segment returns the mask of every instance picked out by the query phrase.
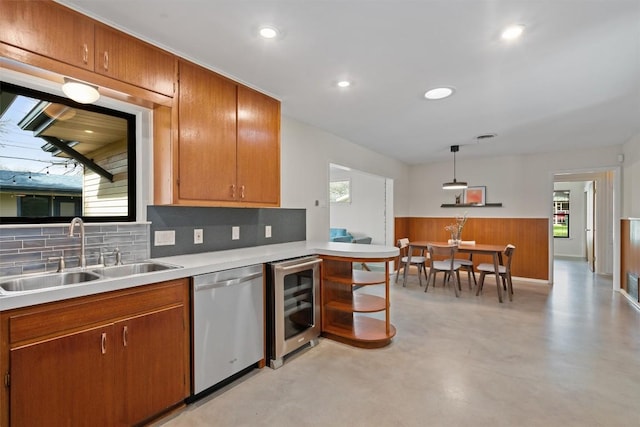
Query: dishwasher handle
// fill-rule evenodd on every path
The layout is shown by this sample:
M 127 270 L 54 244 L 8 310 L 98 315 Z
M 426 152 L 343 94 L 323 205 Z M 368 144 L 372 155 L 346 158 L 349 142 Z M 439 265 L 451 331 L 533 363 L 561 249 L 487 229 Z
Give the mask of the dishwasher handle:
M 232 286 L 259 278 L 263 276 L 262 272 L 231 279 L 218 282 L 197 284 L 195 287 L 195 291 L 210 289 L 221 288 L 225 287 Z

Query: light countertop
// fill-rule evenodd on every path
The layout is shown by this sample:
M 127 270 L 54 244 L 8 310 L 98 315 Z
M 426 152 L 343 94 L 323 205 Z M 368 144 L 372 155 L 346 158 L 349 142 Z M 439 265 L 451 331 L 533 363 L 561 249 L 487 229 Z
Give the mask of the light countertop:
M 395 247 L 334 242 L 314 242 L 302 241 L 237 249 L 158 258 L 151 261 L 179 266 L 179 268 L 146 273 L 119 278 L 101 279 L 83 283 L 33 291 L 17 292 L 0 296 L 0 311 L 106 292 L 170 280 L 255 264 L 259 264 L 314 254 L 365 259 L 389 258 L 398 256 L 399 252 Z

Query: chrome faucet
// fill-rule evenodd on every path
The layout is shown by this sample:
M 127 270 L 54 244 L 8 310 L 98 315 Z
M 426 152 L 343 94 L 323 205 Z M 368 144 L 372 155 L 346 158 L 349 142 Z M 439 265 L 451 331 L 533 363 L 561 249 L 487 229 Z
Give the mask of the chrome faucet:
M 80 223 L 81 254 L 80 255 L 80 266 L 83 270 L 86 266 L 85 247 L 85 229 L 83 220 L 78 217 L 72 218 L 69 228 L 69 237 L 73 237 L 74 233 L 75 225 Z

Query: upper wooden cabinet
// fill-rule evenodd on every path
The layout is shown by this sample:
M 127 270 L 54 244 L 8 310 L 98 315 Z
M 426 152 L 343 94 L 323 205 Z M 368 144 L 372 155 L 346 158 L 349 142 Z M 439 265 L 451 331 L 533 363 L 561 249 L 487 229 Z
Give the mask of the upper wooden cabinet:
M 52 2 L 42 1 L 26 1 L 0 0 L 0 41 L 69 64 L 91 70 L 94 70 L 94 21 L 81 14 Z
M 249 202 L 271 204 L 279 202 L 280 188 L 280 102 L 251 89 L 239 85 L 237 93 L 237 181 L 240 186 L 241 198 L 242 202 Z
M 19 48 L 42 55 L 60 62 L 83 68 L 117 80 L 168 96 L 173 96 L 175 77 L 175 56 L 154 46 L 97 22 L 86 16 L 51 1 L 0 0 L 0 41 Z
M 182 204 L 229 205 L 250 204 L 254 206 L 279 206 L 280 195 L 280 103 L 276 100 L 192 63 L 179 61 L 179 104 L 178 111 L 179 137 L 177 150 L 178 162 L 178 178 L 177 203 Z
M 173 97 L 175 74 L 175 57 L 169 53 L 135 38 L 105 26 L 96 24 L 95 29 L 95 72 Z

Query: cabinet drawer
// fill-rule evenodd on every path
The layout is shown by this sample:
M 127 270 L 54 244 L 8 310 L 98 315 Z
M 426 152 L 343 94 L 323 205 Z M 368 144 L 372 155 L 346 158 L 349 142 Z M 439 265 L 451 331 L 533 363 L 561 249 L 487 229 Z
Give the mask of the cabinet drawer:
M 11 347 L 57 335 L 61 333 L 75 331 L 99 324 L 119 320 L 137 313 L 143 313 L 170 306 L 184 304 L 185 294 L 188 279 L 183 279 L 103 294 L 79 298 L 68 301 L 62 301 L 44 305 L 16 310 L 9 315 L 9 343 Z

